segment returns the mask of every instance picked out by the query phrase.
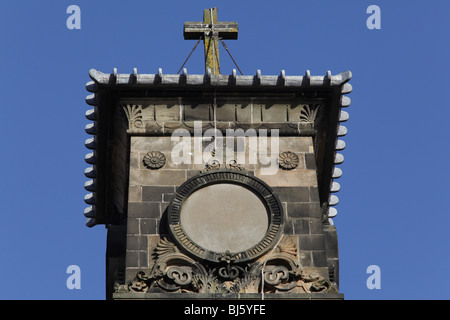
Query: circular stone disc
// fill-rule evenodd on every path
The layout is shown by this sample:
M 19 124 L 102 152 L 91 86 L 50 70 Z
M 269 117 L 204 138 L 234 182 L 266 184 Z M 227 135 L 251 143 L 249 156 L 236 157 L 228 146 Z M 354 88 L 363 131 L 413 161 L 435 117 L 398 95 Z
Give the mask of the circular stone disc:
M 259 243 L 265 235 L 269 226 L 269 219 L 266 207 L 259 197 L 251 191 L 242 186 L 230 183 L 220 183 L 207 186 L 198 190 L 193 193 L 184 201 L 180 213 L 180 223 L 186 234 L 194 242 L 200 246 L 214 252 L 224 252 L 228 250 L 231 252 L 238 252 L 246 250 Z

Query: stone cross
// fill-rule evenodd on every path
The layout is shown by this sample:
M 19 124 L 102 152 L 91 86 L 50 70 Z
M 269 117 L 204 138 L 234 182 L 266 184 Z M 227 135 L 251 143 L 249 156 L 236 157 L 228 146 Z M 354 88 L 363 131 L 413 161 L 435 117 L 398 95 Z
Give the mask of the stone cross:
M 194 40 L 203 39 L 205 54 L 205 73 L 209 69 L 211 70 L 211 74 L 216 75 L 220 74 L 219 51 L 219 39 L 231 39 L 236 40 L 238 37 L 238 26 L 237 22 L 218 22 L 217 13 L 217 8 L 213 8 L 209 9 L 204 9 L 203 22 L 184 22 L 184 40 Z

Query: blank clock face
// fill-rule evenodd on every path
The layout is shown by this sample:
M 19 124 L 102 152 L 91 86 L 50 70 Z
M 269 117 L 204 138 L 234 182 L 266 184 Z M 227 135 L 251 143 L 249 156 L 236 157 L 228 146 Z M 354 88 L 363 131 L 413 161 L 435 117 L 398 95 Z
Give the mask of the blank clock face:
M 187 198 L 183 204 L 180 214 L 180 222 L 186 234 L 194 242 L 206 249 L 217 252 L 238 252 L 246 250 L 254 246 L 260 242 L 266 234 L 269 224 L 269 214 L 267 208 L 258 195 L 246 188 L 242 186 L 230 183 L 221 183 L 207 186 L 196 191 Z
M 283 210 L 281 204 L 268 185 L 255 177 L 244 173 L 227 170 L 220 170 L 201 174 L 192 178 L 179 187 L 177 193 L 172 202 L 168 212 L 169 229 L 174 239 L 188 252 L 200 258 L 219 263 L 226 252 L 232 253 L 236 262 L 246 261 L 259 257 L 269 250 L 281 236 L 283 220 Z

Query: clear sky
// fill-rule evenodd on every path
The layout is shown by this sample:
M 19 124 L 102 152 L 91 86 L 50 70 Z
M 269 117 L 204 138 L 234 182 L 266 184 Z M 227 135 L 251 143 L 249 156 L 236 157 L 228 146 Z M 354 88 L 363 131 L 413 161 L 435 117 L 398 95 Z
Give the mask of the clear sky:
M 449 299 L 450 238 L 449 181 L 448 161 L 450 154 L 450 108 L 447 96 L 450 86 L 449 1 L 327 0 L 277 0 L 115 1 L 20 0 L 0 2 L 0 88 L 2 124 L 0 128 L 2 178 L 0 182 L 0 268 L 1 280 L 0 299 L 104 299 L 106 229 L 100 225 L 90 229 L 85 226 L 84 207 L 84 170 L 88 165 L 84 162 L 86 134 L 84 128 L 89 121 L 85 118 L 88 74 L 91 67 L 103 72 L 132 73 L 135 67 L 139 73 L 176 73 L 196 42 L 183 40 L 182 30 L 184 21 L 201 21 L 204 8 L 218 7 L 219 20 L 239 22 L 239 41 L 227 40 L 227 46 L 244 74 L 253 76 L 259 68 L 263 75 L 277 75 L 283 70 L 289 75 L 303 75 L 307 69 L 314 75 L 336 74 L 349 70 L 353 73 L 351 100 L 349 109 L 348 133 L 343 139 L 347 145 L 341 170 L 338 215 L 334 220 L 339 238 L 341 292 L 349 299 Z M 372 265 L 380 266 L 382 288 L 369 290 L 366 285 L 367 268 Z M 68 290 L 66 268 L 77 264 L 81 270 L 81 289 Z M 81 10 L 81 29 L 68 29 L 66 23 L 70 15 L 66 11 L 70 5 L 78 5 Z M 203 74 L 202 49 L 197 49 L 185 67 L 189 73 Z M 371 15 L 365 11 L 371 4 L 381 8 L 381 29 L 369 29 L 366 22 Z M 222 49 L 221 72 L 229 75 L 235 66 Z

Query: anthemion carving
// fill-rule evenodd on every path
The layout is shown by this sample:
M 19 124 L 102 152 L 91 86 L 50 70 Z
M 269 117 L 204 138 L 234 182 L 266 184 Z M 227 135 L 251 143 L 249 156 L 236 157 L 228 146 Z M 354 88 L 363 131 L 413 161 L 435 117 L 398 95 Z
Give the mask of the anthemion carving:
M 304 105 L 301 110 L 300 121 L 300 123 L 309 124 L 313 127 L 314 127 L 319 111 L 320 107 L 319 103 L 312 108 L 308 105 Z
M 149 152 L 144 156 L 143 161 L 144 165 L 149 169 L 153 169 L 154 170 L 162 168 L 165 164 L 166 162 L 166 158 L 164 154 L 158 151 L 153 151 Z
M 279 166 L 282 169 L 287 170 L 291 170 L 295 169 L 298 165 L 299 163 L 299 159 L 297 155 L 293 152 L 289 151 L 285 151 L 285 152 L 280 153 L 278 158 Z
M 140 105 L 122 105 L 122 108 L 125 114 L 126 118 L 128 122 L 129 129 L 133 129 L 134 127 L 138 128 L 142 128 L 143 127 L 142 106 Z
M 154 251 L 154 265 L 149 275 L 142 271 L 138 272 L 135 279 L 126 285 L 116 285 L 116 292 L 137 292 L 148 293 L 163 292 L 186 293 L 299 293 L 326 292 L 337 292 L 336 288 L 327 280 L 317 274 L 306 272 L 298 262 L 296 242 L 289 237 L 281 239 L 275 247 L 268 253 L 255 260 L 245 263 L 236 263 L 236 256 L 229 252 L 224 252 L 217 263 L 197 262 L 181 251 L 176 244 L 165 238 L 161 239 Z

